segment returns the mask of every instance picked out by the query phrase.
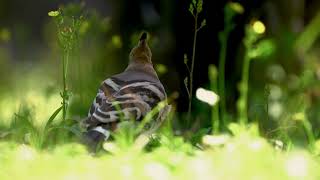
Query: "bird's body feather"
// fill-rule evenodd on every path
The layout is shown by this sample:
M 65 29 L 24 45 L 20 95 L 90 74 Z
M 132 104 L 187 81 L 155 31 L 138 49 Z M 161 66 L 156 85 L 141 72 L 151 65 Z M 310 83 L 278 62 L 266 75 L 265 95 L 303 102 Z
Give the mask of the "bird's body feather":
M 138 45 L 130 52 L 130 61 L 127 69 L 123 72 L 110 77 L 103 81 L 100 86 L 97 94 L 92 104 L 87 117 L 83 123 L 86 127 L 90 138 L 90 132 L 95 137 L 92 139 L 101 139 L 101 136 L 97 132 L 104 135 L 104 138 L 108 138 L 110 132 L 116 129 L 120 120 L 125 120 L 134 119 L 139 121 L 159 103 L 167 98 L 165 90 L 154 69 L 151 60 L 151 52 L 146 42 L 146 34 L 143 34 Z

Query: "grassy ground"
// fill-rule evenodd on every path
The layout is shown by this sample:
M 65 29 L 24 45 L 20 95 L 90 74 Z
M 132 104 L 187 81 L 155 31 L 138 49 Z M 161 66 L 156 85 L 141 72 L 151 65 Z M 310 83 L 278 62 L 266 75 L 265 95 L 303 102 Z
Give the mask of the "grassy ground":
M 290 179 L 313 179 L 315 180 L 320 178 L 319 167 L 319 158 L 305 150 L 301 149 L 295 149 L 285 150 L 278 141 L 278 146 L 274 147 L 264 139 L 247 131 L 243 131 L 233 137 L 223 136 L 205 136 L 205 146 L 200 149 L 189 144 L 190 143 L 183 142 L 182 138 L 161 136 L 160 140 L 161 146 L 155 148 L 150 152 L 142 151 L 138 141 L 132 146 L 121 148 L 115 143 L 110 143 L 104 144 L 104 148 L 108 152 L 101 152 L 101 154 L 93 156 L 89 154 L 84 147 L 78 144 L 66 144 L 61 146 L 57 146 L 52 149 L 43 151 L 38 151 L 28 145 L 9 142 L 1 142 L 0 155 L 1 166 L 0 179 L 110 179 L 223 179 L 277 179 L 281 180 Z

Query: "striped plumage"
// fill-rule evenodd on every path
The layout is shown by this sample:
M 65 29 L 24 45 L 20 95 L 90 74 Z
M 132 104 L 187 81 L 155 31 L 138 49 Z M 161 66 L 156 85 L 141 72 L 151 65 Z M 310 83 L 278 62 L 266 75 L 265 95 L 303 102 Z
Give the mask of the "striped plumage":
M 141 37 L 137 46 L 133 48 L 130 54 L 130 61 L 128 66 L 125 71 L 109 78 L 102 82 L 97 94 L 89 111 L 88 116 L 83 123 L 87 129 L 85 136 L 86 141 L 97 144 L 104 139 L 107 139 L 111 131 L 115 130 L 121 118 L 128 120 L 133 118 L 138 121 L 142 119 L 153 108 L 161 101 L 166 100 L 166 95 L 165 90 L 158 77 L 153 67 L 151 59 L 152 53 L 146 41 L 146 34 L 144 33 Z

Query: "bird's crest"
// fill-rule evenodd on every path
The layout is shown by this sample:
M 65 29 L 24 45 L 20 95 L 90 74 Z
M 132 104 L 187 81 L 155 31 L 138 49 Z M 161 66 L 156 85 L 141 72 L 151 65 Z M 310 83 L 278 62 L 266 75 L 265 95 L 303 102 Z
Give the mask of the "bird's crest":
M 152 55 L 152 53 L 148 45 L 147 40 L 147 33 L 145 32 L 143 32 L 137 45 L 131 50 L 130 57 L 130 62 L 145 63 L 152 63 L 151 59 Z
M 147 33 L 145 32 L 144 31 L 140 38 L 140 41 L 148 39 L 147 38 Z

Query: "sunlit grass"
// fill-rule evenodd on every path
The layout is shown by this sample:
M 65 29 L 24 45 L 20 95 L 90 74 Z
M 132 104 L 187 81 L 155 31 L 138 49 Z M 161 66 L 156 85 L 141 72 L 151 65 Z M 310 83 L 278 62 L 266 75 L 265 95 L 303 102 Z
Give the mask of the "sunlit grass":
M 3 125 L 8 126 L 9 126 L 10 123 L 12 118 L 13 118 L 14 112 L 17 112 L 19 108 L 20 103 L 15 100 L 10 99 L 12 98 L 2 98 L 2 100 L 0 102 L 0 120 Z
M 14 116 L 15 115 L 13 114 L 18 112 L 20 107 L 24 106 L 28 106 L 32 110 L 34 117 L 34 122 L 36 126 L 41 127 L 50 116 L 52 112 L 56 109 L 60 102 L 60 96 L 58 95 L 51 95 L 48 97 L 44 95 L 44 92 L 38 91 L 34 91 L 30 90 L 30 91 L 25 92 L 23 97 L 18 96 L 18 98 L 9 98 L 11 97 L 3 98 L 1 99 L 0 104 L 1 109 L 0 112 L 0 116 L 4 124 L 9 125 L 11 121 Z
M 15 116 L 15 114 L 19 114 L 19 111 L 25 107 L 29 108 L 32 112 L 34 118 L 33 121 L 37 127 L 41 127 L 50 116 L 50 114 L 60 105 L 58 90 L 54 85 L 53 87 L 54 82 L 51 76 L 52 72 L 50 70 L 46 70 L 47 66 L 39 65 L 34 67 L 34 71 L 30 72 L 23 72 L 24 76 L 22 77 L 18 75 L 18 71 L 23 71 L 21 67 L 17 67 L 16 71 L 9 75 L 13 76 L 15 80 L 15 86 L 9 86 L 10 90 L 11 91 L 3 93 L 0 99 L 0 122 L 8 126 L 12 120 Z
M 27 145 L 20 145 L 9 143 L 0 142 L 0 158 L 1 162 L 0 179 L 6 179 L 10 178 L 19 179 L 39 179 L 43 178 L 48 179 L 84 179 L 88 178 L 103 179 L 107 178 L 118 179 L 197 179 L 272 179 L 276 180 L 299 179 L 313 180 L 320 177 L 319 168 L 319 162 L 305 151 L 279 152 L 264 139 L 257 136 L 252 136 L 247 133 L 233 137 L 227 138 L 218 138 L 220 143 L 209 143 L 205 150 L 193 150 L 193 154 L 189 154 L 182 146 L 174 151 L 171 150 L 164 144 L 150 153 L 127 151 L 117 154 L 105 154 L 98 157 L 94 157 L 88 154 L 83 146 L 75 144 L 67 144 L 63 146 L 57 147 L 52 151 L 37 151 Z

